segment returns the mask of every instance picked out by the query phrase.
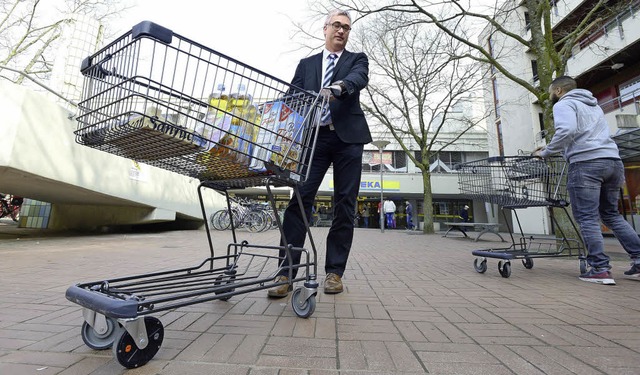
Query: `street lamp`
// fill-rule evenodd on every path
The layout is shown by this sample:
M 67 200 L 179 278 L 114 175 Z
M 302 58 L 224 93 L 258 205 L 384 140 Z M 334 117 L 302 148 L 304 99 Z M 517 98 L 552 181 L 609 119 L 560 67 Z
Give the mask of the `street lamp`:
M 380 225 L 381 233 L 384 233 L 384 214 L 383 203 L 384 205 L 383 198 L 384 200 L 383 193 L 383 167 L 384 169 L 382 158 L 383 154 L 383 150 L 390 142 L 386 140 L 377 140 L 370 143 L 379 149 L 380 161 L 380 210 L 379 214 L 380 218 Z

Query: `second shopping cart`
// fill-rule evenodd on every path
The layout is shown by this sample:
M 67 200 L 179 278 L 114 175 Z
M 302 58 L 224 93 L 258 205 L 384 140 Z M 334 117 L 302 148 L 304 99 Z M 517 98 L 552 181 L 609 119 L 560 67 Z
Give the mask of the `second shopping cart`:
M 520 259 L 527 270 L 533 268 L 535 258 L 552 257 L 578 257 L 581 274 L 586 270 L 586 258 L 584 248 L 578 230 L 567 209 L 570 204 L 566 190 L 567 164 L 560 156 L 544 159 L 528 156 L 498 156 L 456 165 L 461 193 L 472 199 L 499 205 L 507 226 L 512 244 L 508 247 L 482 249 L 471 251 L 475 258 L 474 267 L 477 272 L 484 273 L 487 269 L 487 258 L 499 259 L 498 270 L 502 277 L 507 278 L 511 275 L 511 260 Z M 530 235 L 525 235 L 517 211 L 534 207 L 543 207 L 547 209 L 552 238 Z M 506 213 L 511 213 L 511 218 L 516 221 L 519 233 L 514 234 L 516 227 L 511 225 Z M 565 225 L 561 225 L 557 213 L 563 215 Z

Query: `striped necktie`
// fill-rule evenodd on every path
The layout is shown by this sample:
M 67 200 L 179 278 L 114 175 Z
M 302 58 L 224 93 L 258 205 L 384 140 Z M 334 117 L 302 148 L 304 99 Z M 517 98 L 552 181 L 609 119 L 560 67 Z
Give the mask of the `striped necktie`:
M 333 75 L 335 64 L 335 60 L 338 56 L 332 53 L 328 56 L 328 60 L 322 84 L 322 88 L 328 87 L 331 83 Z M 330 123 L 330 114 L 329 107 L 328 103 L 323 109 L 323 111 L 320 124 L 323 125 Z

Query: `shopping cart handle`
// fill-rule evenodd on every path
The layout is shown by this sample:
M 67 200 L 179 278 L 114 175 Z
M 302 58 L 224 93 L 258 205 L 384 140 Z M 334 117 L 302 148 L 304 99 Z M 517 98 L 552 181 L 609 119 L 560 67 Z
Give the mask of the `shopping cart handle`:
M 155 39 L 166 44 L 171 44 L 173 35 L 173 31 L 150 21 L 144 21 L 132 27 L 132 38 L 135 39 L 143 36 L 147 36 Z
M 75 285 L 68 288 L 65 295 L 68 300 L 81 306 L 106 316 L 114 318 L 133 318 L 137 317 L 138 307 L 138 302 L 134 300 L 127 300 L 115 299 L 101 293 L 92 292 Z

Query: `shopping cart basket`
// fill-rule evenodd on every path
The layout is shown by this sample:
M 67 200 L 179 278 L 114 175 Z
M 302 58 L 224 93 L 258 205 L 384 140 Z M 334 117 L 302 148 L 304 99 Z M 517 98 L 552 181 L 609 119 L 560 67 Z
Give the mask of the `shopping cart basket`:
M 556 217 L 554 209 L 562 211 L 571 225 L 576 236 L 579 232 L 567 210 L 569 203 L 566 187 L 567 163 L 560 157 L 553 157 L 545 159 L 529 156 L 503 156 L 488 158 L 456 165 L 459 179 L 459 188 L 462 194 L 472 199 L 500 205 L 513 244 L 506 248 L 494 248 L 471 251 L 476 257 L 474 267 L 477 272 L 484 273 L 487 269 L 487 258 L 499 258 L 498 269 L 502 277 L 508 278 L 511 274 L 511 260 L 520 259 L 527 270 L 533 268 L 533 258 L 579 256 L 581 274 L 586 270 L 586 259 L 583 245 L 580 239 L 567 238 Z M 546 207 L 550 218 L 551 230 L 556 233 L 554 238 L 537 238 L 531 235 L 525 236 L 518 215 L 518 210 L 533 207 Z M 520 236 L 516 241 L 506 213 L 511 212 L 518 226 Z
M 297 185 L 305 182 L 313 155 L 321 109 L 325 107 L 326 99 L 316 94 L 307 92 L 150 22 L 143 22 L 84 61 L 81 70 L 85 78 L 75 139 L 80 144 L 199 179 L 198 193 L 211 256 L 191 267 L 77 284 L 68 288 L 66 295 L 69 300 L 83 307 L 82 339 L 93 349 L 113 348 L 114 355 L 123 366 L 130 368 L 144 365 L 157 353 L 164 336 L 162 323 L 150 314 L 216 299 L 226 300 L 236 295 L 274 287 L 274 276 L 284 267 L 289 274 L 288 285 L 304 280 L 304 286 L 295 289 L 292 295 L 293 310 L 300 317 L 308 317 L 315 311 L 317 288 L 317 252 L 304 214 L 311 250 L 289 246 L 261 246 L 238 240 L 236 233 L 237 224 L 231 223 L 233 242 L 227 246 L 226 254 L 215 256 L 203 199 L 203 189 L 213 189 L 224 194 L 231 213 L 229 190 L 265 185 L 273 211 L 277 210 L 271 190 L 272 186 L 290 186 L 302 207 Z M 268 267 L 267 263 L 283 264 L 279 251 L 301 253 L 302 264 Z M 286 244 L 279 217 L 275 215 L 280 233 Z M 303 270 L 297 278 L 291 277 L 295 268 Z

